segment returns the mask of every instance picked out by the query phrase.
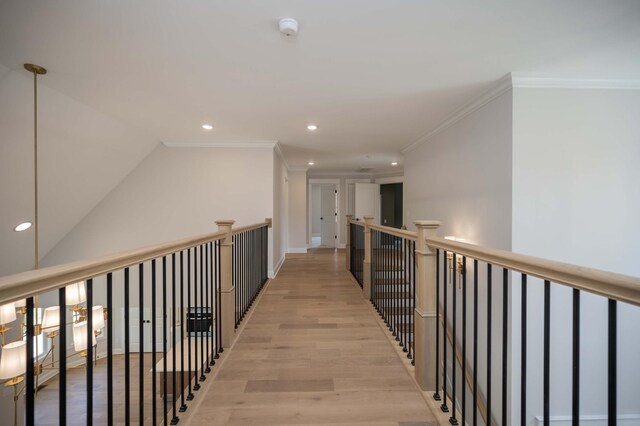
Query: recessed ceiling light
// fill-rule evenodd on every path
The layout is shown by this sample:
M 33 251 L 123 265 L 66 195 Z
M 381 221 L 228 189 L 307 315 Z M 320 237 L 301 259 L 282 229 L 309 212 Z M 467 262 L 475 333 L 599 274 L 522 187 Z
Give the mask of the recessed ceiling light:
M 396 162 L 392 162 L 391 165 L 394 166 L 398 165 L 398 163 Z
M 309 167 L 310 166 L 313 166 L 315 163 L 311 161 L 312 162 L 308 162 Z
M 14 229 L 17 233 L 18 232 L 24 231 L 28 229 L 32 226 L 32 223 L 30 222 L 23 222 L 15 227 Z
M 202 128 L 206 130 L 210 130 L 213 129 L 213 125 L 208 124 L 204 124 L 203 123 Z
M 317 130 L 318 128 L 319 127 L 315 124 L 308 124 L 307 127 L 308 130 L 313 131 Z

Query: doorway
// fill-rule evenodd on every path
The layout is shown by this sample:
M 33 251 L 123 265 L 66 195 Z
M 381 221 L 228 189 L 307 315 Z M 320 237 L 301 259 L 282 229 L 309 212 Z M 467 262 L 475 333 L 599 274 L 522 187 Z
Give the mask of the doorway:
M 337 243 L 338 205 L 338 199 L 337 186 L 334 184 L 311 184 L 311 220 L 312 224 L 311 229 L 311 248 L 323 247 L 328 248 L 335 248 Z
M 381 224 L 389 227 L 400 228 L 403 226 L 403 183 L 392 183 L 388 184 L 380 184 L 381 220 Z

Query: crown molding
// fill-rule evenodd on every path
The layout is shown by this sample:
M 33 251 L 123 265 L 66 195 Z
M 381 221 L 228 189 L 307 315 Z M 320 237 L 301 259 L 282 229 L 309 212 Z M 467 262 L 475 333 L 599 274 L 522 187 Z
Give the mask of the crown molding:
M 418 140 L 402 149 L 401 153 L 406 154 L 414 150 L 438 134 L 442 132 L 467 116 L 508 91 L 512 89 L 512 81 L 511 74 L 507 74 L 492 84 L 488 89 L 478 96 L 474 98 L 468 103 L 456 110 L 446 119 L 434 129 L 421 137 Z
M 287 171 L 292 171 L 280 147 L 280 143 L 278 142 L 276 142 L 274 146 L 274 149 L 277 155 L 280 157 L 284 164 Z
M 277 140 L 239 140 L 237 141 L 227 141 L 205 142 L 192 142 L 170 141 L 162 141 L 162 144 L 170 148 L 236 148 L 240 149 L 255 148 L 273 148 L 277 146 L 278 142 Z
M 611 79 L 593 78 L 571 77 L 559 77 L 550 75 L 527 73 L 511 73 L 512 81 L 512 87 L 517 88 L 537 88 L 560 89 L 593 89 L 616 90 L 640 90 L 640 79 Z
M 290 167 L 288 170 L 291 172 L 307 172 L 309 169 L 309 167 Z

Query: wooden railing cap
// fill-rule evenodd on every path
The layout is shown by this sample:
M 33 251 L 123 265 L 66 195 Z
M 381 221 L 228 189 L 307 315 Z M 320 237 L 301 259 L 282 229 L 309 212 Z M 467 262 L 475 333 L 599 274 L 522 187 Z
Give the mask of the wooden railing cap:
M 433 220 L 417 220 L 413 222 L 416 227 L 435 228 L 436 228 L 440 227 L 442 223 L 441 221 Z
M 223 219 L 215 221 L 216 224 L 220 226 L 232 226 L 235 222 L 235 220 L 227 219 Z

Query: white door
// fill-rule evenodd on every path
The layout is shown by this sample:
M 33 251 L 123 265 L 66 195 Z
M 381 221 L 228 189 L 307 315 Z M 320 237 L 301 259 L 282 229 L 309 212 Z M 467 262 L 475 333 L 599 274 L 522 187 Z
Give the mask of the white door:
M 336 241 L 336 222 L 337 218 L 336 211 L 336 193 L 335 186 L 331 185 L 332 186 L 321 186 L 321 245 L 327 247 L 335 247 Z
M 130 314 L 129 324 L 130 351 L 135 352 L 139 351 L 140 346 L 139 323 L 140 325 L 139 308 L 130 307 L 129 316 Z M 144 314 L 142 319 L 143 323 L 143 352 L 152 352 L 152 325 L 151 308 L 144 308 Z M 157 313 L 158 317 L 156 319 L 156 351 L 162 351 L 162 315 Z M 169 327 L 167 336 L 169 347 L 172 341 L 171 328 Z M 121 309 L 122 315 L 122 324 L 124 324 L 124 309 Z
M 355 183 L 355 217 L 362 220 L 365 215 L 373 215 L 375 219 L 374 222 L 378 224 L 380 223 L 380 184 L 360 183 Z

